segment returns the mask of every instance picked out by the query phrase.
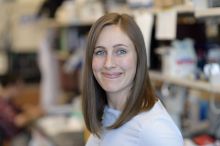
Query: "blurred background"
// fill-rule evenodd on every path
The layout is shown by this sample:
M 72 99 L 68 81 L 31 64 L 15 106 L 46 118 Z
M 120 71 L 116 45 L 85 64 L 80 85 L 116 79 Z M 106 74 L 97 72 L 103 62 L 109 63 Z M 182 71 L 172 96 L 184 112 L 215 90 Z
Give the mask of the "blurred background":
M 80 104 L 81 86 L 81 79 L 85 47 L 88 32 L 92 24 L 101 16 L 106 13 L 113 12 L 126 13 L 131 15 L 140 27 L 144 37 L 146 46 L 151 80 L 157 94 L 180 129 L 184 137 L 185 146 L 210 145 L 220 145 L 220 26 L 220 0 L 214 0 L 33 0 L 0 0 L 0 115 L 0 146 L 84 146 L 89 134 L 84 125 Z

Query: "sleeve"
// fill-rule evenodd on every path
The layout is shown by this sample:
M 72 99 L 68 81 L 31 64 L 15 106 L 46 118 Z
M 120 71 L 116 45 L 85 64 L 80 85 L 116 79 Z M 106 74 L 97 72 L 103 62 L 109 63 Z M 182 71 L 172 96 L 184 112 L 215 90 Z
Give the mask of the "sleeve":
M 179 130 L 174 123 L 174 122 L 168 119 L 159 119 L 151 122 L 151 125 L 144 125 L 140 133 L 140 146 L 182 146 L 184 145 L 182 136 Z

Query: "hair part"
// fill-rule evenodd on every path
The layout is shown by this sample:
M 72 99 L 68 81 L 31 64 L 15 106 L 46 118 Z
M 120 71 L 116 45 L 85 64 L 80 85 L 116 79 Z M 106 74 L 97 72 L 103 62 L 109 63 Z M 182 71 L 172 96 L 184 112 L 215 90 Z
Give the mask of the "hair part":
M 127 101 L 130 104 L 126 104 L 121 114 L 115 123 L 107 128 L 113 129 L 118 128 L 138 114 L 139 113 L 151 109 L 156 101 L 155 93 L 151 85 L 148 73 L 147 62 L 147 58 L 145 45 L 143 36 L 138 26 L 132 17 L 126 14 L 110 13 L 103 16 L 96 21 L 91 28 L 88 35 L 85 60 L 83 76 L 82 97 L 83 97 L 82 101 L 83 113 L 86 126 L 90 132 L 98 136 L 99 138 L 101 132 L 102 124 L 101 125 L 104 108 L 107 104 L 107 100 L 106 93 L 98 83 L 95 78 L 92 71 L 92 62 L 94 50 L 97 40 L 102 30 L 105 26 L 112 25 L 116 25 L 120 27 L 123 32 L 128 35 L 135 47 L 137 55 L 137 65 L 136 74 L 134 78 L 134 83 Z

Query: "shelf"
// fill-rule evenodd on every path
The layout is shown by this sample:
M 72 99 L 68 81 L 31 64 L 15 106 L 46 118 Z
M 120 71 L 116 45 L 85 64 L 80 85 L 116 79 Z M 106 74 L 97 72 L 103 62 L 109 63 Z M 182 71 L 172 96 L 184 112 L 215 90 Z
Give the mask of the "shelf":
M 220 84 L 216 85 L 212 85 L 209 83 L 204 81 L 196 80 L 192 80 L 183 78 L 173 77 L 167 75 L 163 75 L 163 74 L 157 71 L 151 71 L 149 72 L 151 80 L 156 80 L 164 82 L 166 82 L 178 85 L 183 86 L 190 88 L 193 88 L 206 91 L 209 92 L 218 93 L 219 95 L 220 91 Z
M 220 16 L 220 7 L 215 7 L 217 8 L 209 8 L 202 10 L 195 10 L 195 16 L 198 17 L 209 17 Z
M 193 6 L 181 5 L 177 6 L 174 6 L 173 9 L 177 11 L 178 14 L 185 13 L 194 13 L 194 11 L 195 11 Z
M 146 12 L 152 14 L 157 14 L 162 12 L 171 11 L 169 10 L 174 11 L 178 14 L 190 13 L 194 13 L 194 11 L 195 11 L 193 6 L 183 5 L 177 5 L 179 6 L 174 6 L 169 8 L 163 9 L 165 8 L 152 8 L 154 7 L 150 8 L 146 8 L 148 9 L 143 8 L 139 8 L 139 9 L 134 11 L 134 10 L 129 13 L 135 12 L 139 12 L 140 14 Z
M 66 27 L 73 26 L 77 27 L 84 26 L 92 26 L 92 25 L 95 21 L 96 20 L 92 21 L 85 21 L 71 22 L 60 22 L 58 21 L 57 23 L 59 27 Z
M 147 12 L 154 14 L 161 13 L 159 12 L 164 12 L 168 10 L 173 10 L 177 12 L 179 14 L 190 13 L 194 13 L 197 18 L 204 17 L 209 17 L 220 16 L 220 7 L 210 8 L 205 9 L 203 10 L 197 9 L 193 6 L 187 5 L 177 5 L 179 6 L 170 7 L 172 8 L 164 9 L 156 8 L 148 9 Z

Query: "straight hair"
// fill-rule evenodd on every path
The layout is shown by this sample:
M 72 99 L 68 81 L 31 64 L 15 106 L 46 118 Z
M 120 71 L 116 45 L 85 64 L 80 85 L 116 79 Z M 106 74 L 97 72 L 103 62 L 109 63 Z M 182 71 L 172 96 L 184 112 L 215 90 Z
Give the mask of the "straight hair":
M 135 47 L 137 55 L 137 65 L 136 74 L 134 78 L 133 85 L 131 89 L 129 97 L 128 97 L 124 108 L 118 119 L 116 120 L 114 124 L 108 127 L 110 129 L 114 129 L 118 128 L 127 122 L 135 116 L 141 112 L 146 111 L 152 108 L 155 103 L 157 99 L 155 95 L 154 89 L 152 87 L 149 77 L 147 63 L 147 57 L 145 45 L 143 36 L 140 29 L 133 18 L 126 14 L 108 13 L 97 20 L 92 26 L 89 32 L 87 40 L 85 60 L 84 68 L 83 72 L 82 95 L 82 107 L 85 124 L 88 130 L 92 133 L 99 137 L 102 127 L 102 119 L 104 108 L 107 104 L 107 100 L 106 93 L 98 83 L 94 76 L 92 69 L 92 62 L 95 46 L 98 38 L 103 28 L 110 25 L 116 25 L 120 27 L 122 31 L 126 33 L 133 43 Z

